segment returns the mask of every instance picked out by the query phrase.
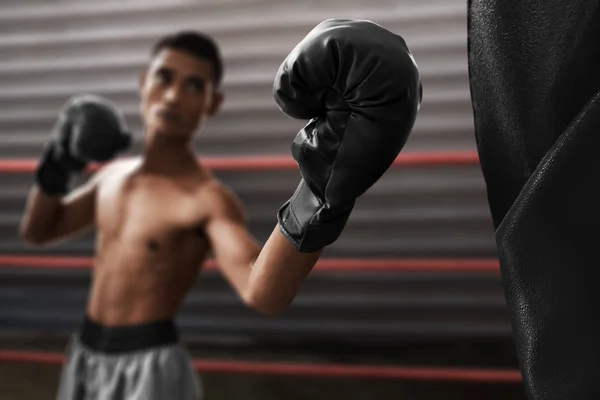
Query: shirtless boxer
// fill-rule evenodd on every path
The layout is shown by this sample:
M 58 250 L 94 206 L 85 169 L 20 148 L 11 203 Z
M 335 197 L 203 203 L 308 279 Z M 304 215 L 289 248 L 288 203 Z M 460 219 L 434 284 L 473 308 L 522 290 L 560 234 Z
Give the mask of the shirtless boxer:
M 415 120 L 421 94 L 417 69 L 403 39 L 370 22 L 326 21 L 315 28 L 284 61 L 275 79 L 275 99 L 282 110 L 292 117 L 314 118 L 298 135 L 292 149 L 302 171 L 301 185 L 277 214 L 278 222 L 263 249 L 248 231 L 242 206 L 237 197 L 195 158 L 191 139 L 206 118 L 217 115 L 224 96 L 219 90 L 223 67 L 217 46 L 211 38 L 197 32 L 181 32 L 160 40 L 155 46 L 149 66 L 140 78 L 141 112 L 145 129 L 144 148 L 141 157 L 112 161 L 76 190 L 71 190 L 70 179 L 90 162 L 108 161 L 127 148 L 130 138 L 122 116 L 110 101 L 94 96 L 75 96 L 64 108 L 40 163 L 21 226 L 22 236 L 33 245 L 47 245 L 71 238 L 94 225 L 98 231 L 91 292 L 83 325 L 71 340 L 59 390 L 58 399 L 199 399 L 202 391 L 173 320 L 197 276 L 200 266 L 210 251 L 224 275 L 244 303 L 262 313 L 274 316 L 291 303 L 300 285 L 321 254 L 322 249 L 339 238 L 357 198 L 384 173 L 403 146 Z M 313 87 L 320 90 L 309 99 Z M 364 63 L 353 61 L 362 54 Z

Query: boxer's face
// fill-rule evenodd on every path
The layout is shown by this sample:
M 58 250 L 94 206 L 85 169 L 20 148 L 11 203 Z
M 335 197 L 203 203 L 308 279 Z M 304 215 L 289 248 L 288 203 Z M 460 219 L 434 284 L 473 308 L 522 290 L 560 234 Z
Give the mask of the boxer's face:
M 217 92 L 214 86 L 212 78 L 212 65 L 210 61 L 197 58 L 187 53 L 173 49 L 165 48 L 154 57 L 148 69 L 142 76 L 140 81 L 141 103 L 141 111 L 146 128 L 154 134 L 176 136 L 183 139 L 190 138 L 202 123 L 205 117 L 215 115 L 218 111 L 222 101 L 222 94 Z

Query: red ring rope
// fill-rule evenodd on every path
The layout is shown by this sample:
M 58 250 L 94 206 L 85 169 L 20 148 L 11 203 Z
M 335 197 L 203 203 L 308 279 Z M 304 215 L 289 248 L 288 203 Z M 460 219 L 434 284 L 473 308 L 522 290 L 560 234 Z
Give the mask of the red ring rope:
M 399 379 L 417 381 L 477 382 L 494 383 L 522 383 L 521 375 L 518 370 L 498 369 L 480 369 L 429 367 L 408 367 L 386 366 L 319 364 L 270 362 L 229 361 L 215 360 L 195 360 L 193 364 L 197 371 L 203 373 L 256 374 L 287 376 L 350 378 Z M 64 361 L 64 356 L 60 354 L 11 351 L 0 351 L 0 362 L 29 363 L 55 365 L 61 365 Z
M 325 258 L 317 262 L 316 269 L 322 271 L 393 271 L 416 272 L 422 271 L 429 272 L 478 272 L 495 273 L 499 272 L 499 264 L 497 260 L 489 259 L 361 259 L 345 259 Z M 94 260 L 90 257 L 22 256 L 18 255 L 0 255 L 0 268 L 15 267 L 42 269 L 90 269 Z M 206 269 L 215 270 L 217 266 L 214 260 L 208 260 L 205 266 Z
M 209 168 L 222 171 L 257 170 L 297 170 L 297 164 L 293 157 L 280 155 L 266 155 L 263 156 L 202 157 L 202 163 Z M 473 151 L 442 151 L 438 152 L 423 152 L 403 153 L 394 161 L 393 166 L 457 166 L 478 165 L 479 161 L 478 153 Z M 0 172 L 11 173 L 24 173 L 33 172 L 37 166 L 38 160 L 32 159 L 5 159 L 0 161 Z M 89 169 L 94 170 L 98 168 L 97 165 Z

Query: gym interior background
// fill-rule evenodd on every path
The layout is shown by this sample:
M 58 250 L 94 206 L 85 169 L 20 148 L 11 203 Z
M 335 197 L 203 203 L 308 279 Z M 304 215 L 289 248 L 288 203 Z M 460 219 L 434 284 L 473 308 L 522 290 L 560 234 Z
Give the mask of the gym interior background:
M 291 141 L 305 122 L 290 119 L 279 111 L 272 97 L 273 77 L 286 55 L 315 25 L 327 18 L 369 19 L 404 37 L 422 72 L 424 99 L 415 128 L 397 164 L 359 201 L 342 237 L 328 249 L 289 310 L 274 320 L 246 310 L 218 273 L 210 268 L 202 275 L 178 319 L 186 341 L 198 362 L 208 399 L 444 399 L 524 399 L 497 264 L 493 229 L 476 151 L 468 80 L 466 0 L 107 0 L 4 0 L 0 1 L 0 387 L 0 399 L 47 399 L 53 397 L 60 367 L 57 357 L 83 315 L 89 282 L 94 233 L 51 248 L 33 249 L 17 238 L 17 227 L 32 180 L 32 169 L 63 102 L 74 93 L 89 92 L 109 97 L 121 107 L 137 137 L 131 154 L 139 153 L 142 135 L 138 113 L 137 76 L 147 61 L 149 48 L 160 35 L 184 29 L 197 29 L 212 34 L 221 46 L 225 62 L 225 102 L 221 115 L 209 121 L 195 143 L 196 149 L 245 203 L 253 233 L 264 242 L 276 222 L 276 211 L 296 187 L 300 172 L 289 163 Z

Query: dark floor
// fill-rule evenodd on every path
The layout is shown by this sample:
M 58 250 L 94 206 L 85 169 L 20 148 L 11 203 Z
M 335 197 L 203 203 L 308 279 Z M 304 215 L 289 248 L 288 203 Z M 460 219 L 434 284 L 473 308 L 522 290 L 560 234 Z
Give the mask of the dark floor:
M 359 379 L 317 378 L 224 374 L 202 374 L 207 400 L 243 399 L 280 400 L 319 400 L 323 399 L 364 400 L 476 400 L 526 400 L 520 384 L 478 384 L 422 382 L 410 382 L 387 379 Z M 351 350 L 324 344 L 290 348 L 273 346 L 233 347 L 218 348 L 205 345 L 198 341 L 188 340 L 188 345 L 195 358 L 215 358 L 232 360 L 249 359 L 310 362 L 419 365 L 492 367 L 513 368 L 515 362 L 511 343 L 447 344 L 420 344 L 391 348 L 355 348 Z M 9 363 L 0 363 L 0 400 L 38 400 L 53 399 L 60 371 L 59 366 Z M 61 352 L 66 339 L 61 336 L 40 336 L 4 337 L 0 335 L 0 348 L 39 351 Z
M 411 383 L 383 380 L 356 380 L 299 378 L 210 374 L 202 376 L 207 400 L 253 399 L 270 400 L 322 400 L 326 399 L 361 400 L 385 400 L 389 399 L 416 400 L 524 400 L 525 398 L 520 387 L 516 385 L 450 384 Z M 58 380 L 59 369 L 51 366 L 17 365 L 0 365 L 0 400 L 33 400 L 52 399 Z

